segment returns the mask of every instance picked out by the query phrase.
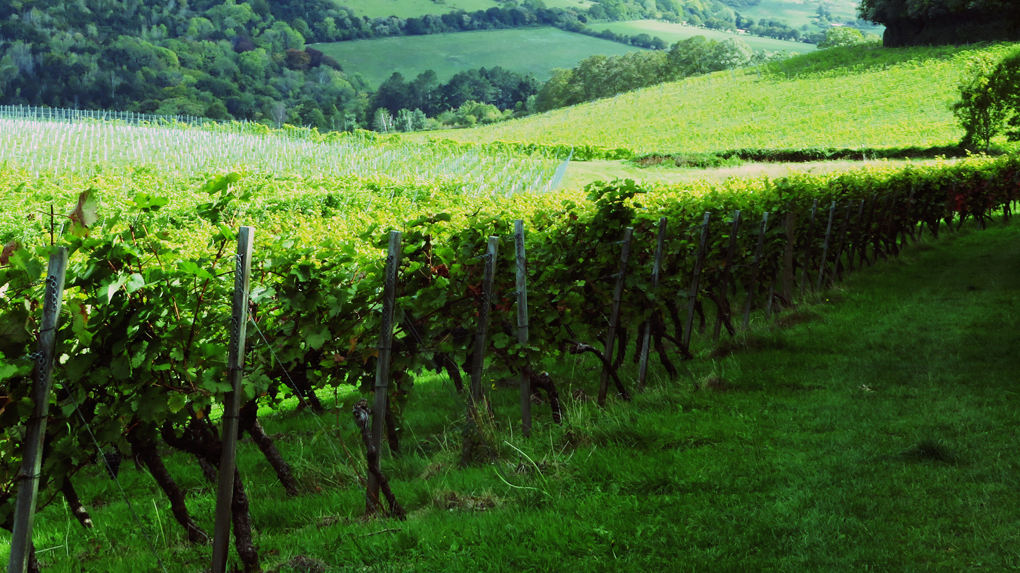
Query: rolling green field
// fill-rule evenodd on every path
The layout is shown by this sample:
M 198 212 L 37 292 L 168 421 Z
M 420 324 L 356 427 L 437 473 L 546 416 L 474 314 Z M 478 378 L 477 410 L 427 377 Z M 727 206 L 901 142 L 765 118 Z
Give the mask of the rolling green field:
M 399 72 L 407 79 L 411 79 L 421 72 L 431 68 L 444 81 L 461 71 L 483 67 L 499 66 L 520 73 L 532 73 L 540 80 L 548 80 L 553 68 L 571 68 L 585 58 L 595 54 L 620 55 L 641 49 L 614 42 L 566 32 L 551 27 L 454 33 L 423 36 L 413 36 L 321 44 L 313 46 L 334 58 L 349 72 L 361 73 L 372 85 L 377 86 L 395 72 Z
M 968 58 L 980 50 L 1001 57 L 1016 48 L 1012 44 L 1002 44 L 989 48 L 941 49 L 931 53 L 926 49 L 871 50 L 879 59 L 862 71 L 846 68 L 787 77 L 778 73 L 761 75 L 755 70 L 717 73 L 639 90 L 615 97 L 508 122 L 469 130 L 443 132 L 444 136 L 459 140 L 480 142 L 497 140 L 626 147 L 642 152 L 697 152 L 739 148 L 860 147 L 929 146 L 955 144 L 962 134 L 949 109 Z M 810 54 L 784 68 L 796 73 L 799 61 L 810 63 L 826 57 L 833 61 L 866 61 L 868 49 L 860 48 L 851 50 L 837 49 L 828 54 Z
M 590 28 L 601 31 L 607 29 L 619 34 L 634 35 L 645 33 L 653 37 L 658 36 L 671 45 L 679 41 L 695 36 L 701 36 L 718 41 L 735 38 L 745 41 L 754 51 L 785 51 L 791 53 L 804 53 L 816 50 L 815 45 L 732 33 L 658 21 L 648 20 L 591 24 Z
M 776 18 L 782 20 L 786 20 L 789 25 L 799 28 L 805 25 L 818 29 L 814 24 L 819 2 L 810 0 L 762 0 L 758 5 L 737 10 L 744 16 L 757 19 L 766 18 Z M 857 18 L 856 10 L 860 0 L 827 0 L 825 3 L 828 7 L 833 17 L 837 17 L 843 20 L 853 20 Z M 884 29 L 881 25 L 864 29 L 866 31 L 881 34 Z
M 396 16 L 404 18 L 413 17 L 419 17 L 428 14 L 444 14 L 459 10 L 470 12 L 496 7 L 501 4 L 493 0 L 340 0 L 335 0 L 336 5 L 351 8 L 360 16 L 366 16 L 370 18 Z M 551 8 L 580 8 L 587 9 L 593 2 L 586 0 L 546 0 L 545 5 Z

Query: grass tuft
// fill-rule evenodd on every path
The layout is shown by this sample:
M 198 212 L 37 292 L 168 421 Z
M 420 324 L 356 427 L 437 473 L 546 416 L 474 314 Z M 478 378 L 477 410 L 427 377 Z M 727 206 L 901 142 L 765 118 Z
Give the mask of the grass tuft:
M 726 339 L 717 344 L 713 350 L 709 353 L 709 358 L 715 359 L 727 357 L 733 354 L 738 353 L 758 352 L 768 350 L 780 350 L 784 347 L 784 343 L 780 340 L 764 334 L 749 332 L 739 334 L 735 338 Z
M 929 438 L 923 439 L 911 448 L 901 453 L 898 457 L 906 461 L 923 462 L 938 462 L 953 465 L 959 464 L 961 460 L 958 453 L 946 445 L 944 441 Z

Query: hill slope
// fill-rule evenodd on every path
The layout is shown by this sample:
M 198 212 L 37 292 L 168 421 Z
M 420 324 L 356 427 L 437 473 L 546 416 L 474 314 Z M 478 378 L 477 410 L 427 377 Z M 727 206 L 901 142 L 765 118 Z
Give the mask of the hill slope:
M 833 49 L 795 58 L 768 74 L 750 70 L 718 73 L 657 86 L 506 123 L 461 131 L 446 132 L 444 136 L 459 140 L 481 142 L 498 140 L 632 148 L 640 152 L 708 151 L 734 148 L 859 147 L 926 146 L 954 144 L 961 134 L 948 107 L 956 97 L 956 86 L 969 58 L 980 52 L 1001 56 L 1016 47 L 1007 43 L 992 47 L 931 50 Z

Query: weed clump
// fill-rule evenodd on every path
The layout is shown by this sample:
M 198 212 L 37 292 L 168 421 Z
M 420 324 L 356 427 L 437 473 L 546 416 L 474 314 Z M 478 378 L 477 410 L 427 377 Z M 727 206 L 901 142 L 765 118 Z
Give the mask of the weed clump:
M 799 309 L 783 315 L 777 318 L 773 323 L 777 328 L 786 328 L 805 323 L 812 322 L 823 318 L 820 314 L 809 309 Z
M 325 563 L 315 559 L 301 555 L 298 555 L 289 560 L 284 567 L 278 571 L 292 571 L 298 573 L 325 573 L 328 569 Z
M 738 352 L 753 352 L 766 350 L 781 349 L 785 346 L 782 342 L 756 334 L 748 333 L 743 335 L 723 341 L 715 347 L 708 357 L 713 359 L 722 358 Z
M 715 375 L 711 375 L 696 382 L 694 389 L 695 391 L 720 392 L 726 392 L 734 389 L 734 386 L 730 382 L 719 376 Z
M 927 439 L 923 439 L 913 447 L 901 453 L 898 457 L 906 461 L 921 462 L 939 462 L 954 465 L 960 462 L 959 455 L 941 440 Z
M 447 490 L 445 491 L 438 491 L 433 495 L 432 504 L 439 509 L 450 510 L 485 511 L 497 507 L 500 502 L 499 498 L 491 494 L 485 494 L 477 496 L 459 493 L 454 491 Z

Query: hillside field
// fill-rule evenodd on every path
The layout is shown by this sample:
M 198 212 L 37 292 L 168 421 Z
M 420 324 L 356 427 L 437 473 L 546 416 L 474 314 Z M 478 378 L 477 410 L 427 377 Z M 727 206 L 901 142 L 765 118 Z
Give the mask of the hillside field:
M 699 35 L 713 40 L 720 41 L 733 38 L 739 39 L 745 42 L 755 51 L 785 51 L 791 53 L 804 53 L 816 50 L 815 44 L 809 44 L 747 35 L 743 35 L 727 32 L 652 20 L 638 20 L 640 21 L 617 22 L 589 24 L 590 28 L 600 31 L 608 29 L 618 34 L 635 35 L 644 33 L 654 37 L 658 36 L 671 45 L 679 41 Z
M 402 18 L 417 17 L 429 14 L 441 15 L 458 10 L 472 12 L 497 7 L 500 3 L 492 0 L 333 0 L 336 5 L 353 9 L 357 15 L 371 18 L 397 16 Z M 586 9 L 594 3 L 587 0 L 546 0 L 545 5 L 550 8 L 579 8 Z
M 948 49 L 837 49 L 816 52 L 764 73 L 754 69 L 721 72 L 652 87 L 585 104 L 499 124 L 472 129 L 443 132 L 443 136 L 458 140 L 481 142 L 499 140 L 631 148 L 639 152 L 698 152 L 742 148 L 855 147 L 935 146 L 956 143 L 962 134 L 948 106 L 957 98 L 957 85 L 970 57 L 981 52 L 1001 57 L 1016 48 L 1009 43 L 991 47 Z M 869 52 L 876 58 L 862 71 L 852 65 L 831 69 L 840 62 L 869 61 Z M 797 73 L 802 61 L 813 70 L 825 69 L 825 59 L 835 62 L 825 71 Z
M 786 20 L 791 26 L 799 28 L 804 25 L 815 26 L 819 2 L 810 0 L 763 0 L 758 4 L 750 7 L 735 9 L 745 17 Z M 856 10 L 860 0 L 828 0 L 823 3 L 828 7 L 833 17 L 837 17 L 842 20 L 855 20 L 857 16 Z M 863 27 L 863 31 L 881 34 L 884 26 Z
M 642 49 L 549 27 L 466 32 L 420 36 L 395 37 L 314 45 L 315 48 L 336 59 L 348 73 L 360 73 L 376 87 L 397 71 L 408 80 L 425 71 L 432 68 L 443 82 L 461 71 L 499 66 L 518 73 L 531 73 L 543 81 L 551 77 L 553 68 L 570 68 L 591 55 L 620 55 Z

